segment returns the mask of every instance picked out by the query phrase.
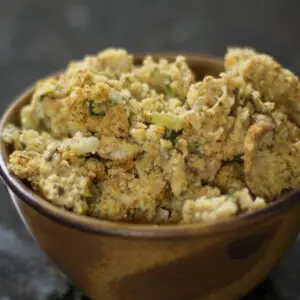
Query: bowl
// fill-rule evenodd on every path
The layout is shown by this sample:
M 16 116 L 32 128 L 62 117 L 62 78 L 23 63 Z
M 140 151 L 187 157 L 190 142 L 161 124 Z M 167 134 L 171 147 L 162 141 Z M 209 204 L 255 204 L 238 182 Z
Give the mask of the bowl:
M 10 149 L 1 140 L 0 147 L 0 172 L 15 206 L 28 229 L 40 247 L 65 274 L 93 300 L 154 300 L 182 299 L 197 300 L 237 300 L 262 281 L 275 266 L 294 241 L 300 228 L 300 190 L 292 191 L 260 211 L 241 215 L 226 221 L 171 225 L 149 225 L 112 222 L 78 215 L 62 210 L 43 199 L 32 191 L 21 181 L 8 171 L 7 162 Z M 199 79 L 208 74 L 217 75 L 224 67 L 221 59 L 187 54 L 187 60 Z M 18 123 L 20 107 L 29 102 L 33 91 L 30 87 L 12 103 L 3 115 L 0 127 L 0 134 L 7 122 Z M 175 54 L 162 54 L 171 60 Z M 142 56 L 138 56 L 137 63 L 141 62 Z

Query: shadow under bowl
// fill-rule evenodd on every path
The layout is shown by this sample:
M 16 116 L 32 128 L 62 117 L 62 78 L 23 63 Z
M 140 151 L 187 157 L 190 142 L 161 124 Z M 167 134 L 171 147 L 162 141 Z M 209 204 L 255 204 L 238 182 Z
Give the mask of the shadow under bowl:
M 176 300 L 186 299 L 193 300 L 229 300 L 238 299 L 262 281 L 276 264 L 294 241 L 300 228 L 300 198 L 299 190 L 292 191 L 266 208 L 251 214 L 245 214 L 229 220 L 212 223 L 204 223 L 169 225 L 157 225 L 127 224 L 96 219 L 64 211 L 43 199 L 30 190 L 25 184 L 8 171 L 7 165 L 9 150 L 1 140 L 0 145 L 0 172 L 18 212 L 37 243 L 65 274 L 71 278 L 93 300 L 113 299 L 132 300 L 165 300 L 169 299 Z M 208 74 L 217 75 L 223 70 L 223 63 L 221 59 L 187 54 L 187 60 L 199 79 Z M 19 123 L 19 111 L 22 106 L 30 101 L 33 89 L 29 89 L 16 99 L 4 113 L 0 126 L 1 137 L 5 123 Z M 164 53 L 159 55 L 172 59 L 177 55 Z M 141 62 L 141 56 L 136 59 L 137 63 Z

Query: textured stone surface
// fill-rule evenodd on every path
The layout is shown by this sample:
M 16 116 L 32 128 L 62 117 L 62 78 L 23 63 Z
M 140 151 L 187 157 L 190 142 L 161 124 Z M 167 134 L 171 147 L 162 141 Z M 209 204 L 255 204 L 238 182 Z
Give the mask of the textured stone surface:
M 1 0 L 0 21 L 0 88 L 1 94 L 0 109 L 1 113 L 13 97 L 38 78 L 65 66 L 68 60 L 80 57 L 87 53 L 93 53 L 104 47 L 113 46 L 121 46 L 133 51 L 141 52 L 167 50 L 187 51 L 218 55 L 223 55 L 227 45 L 248 45 L 271 54 L 284 64 L 299 74 L 300 68 L 300 42 L 298 38 L 300 1 L 254 0 L 243 1 L 237 0 L 168 1 L 160 0 L 145 1 L 139 0 L 81 1 Z M 80 293 L 73 289 L 69 282 L 45 257 L 33 242 L 25 230 L 12 206 L 4 186 L 0 184 L 0 192 L 2 196 L 0 203 L 0 300 L 20 300 L 81 299 Z M 300 299 L 300 240 L 295 245 L 267 281 L 245 299 L 274 300 L 278 299 L 291 300 Z

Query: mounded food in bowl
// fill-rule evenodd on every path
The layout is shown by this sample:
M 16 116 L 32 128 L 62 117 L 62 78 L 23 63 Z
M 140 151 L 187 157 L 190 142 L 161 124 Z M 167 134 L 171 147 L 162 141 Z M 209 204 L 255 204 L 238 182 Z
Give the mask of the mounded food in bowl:
M 269 56 L 257 53 L 250 49 L 232 48 L 225 55 L 225 71 L 217 77 L 207 76 L 199 82 L 183 56 L 178 56 L 171 62 L 162 58 L 157 61 L 150 56 L 146 57 L 140 66 L 134 64 L 133 56 L 121 49 L 109 49 L 79 61 L 70 63 L 65 71 L 37 83 L 30 103 L 20 110 L 21 126 L 9 124 L 5 127 L 2 139 L 15 148 L 9 158 L 9 168 L 19 178 L 26 179 L 34 190 L 55 205 L 74 212 L 103 219 L 155 223 L 166 223 L 191 222 L 223 219 L 264 208 L 268 203 L 277 199 L 283 192 L 300 186 L 300 128 L 300 86 L 298 78 L 290 72 L 284 69 Z
M 269 57 L 256 54 L 250 50 L 232 49 L 225 60 L 226 74 L 218 76 L 225 69 L 222 60 L 198 55 L 186 55 L 186 63 L 193 73 L 195 82 L 189 87 L 195 101 L 189 104 L 178 90 L 181 76 L 172 78 L 171 89 L 167 80 L 161 89 L 144 82 L 155 95 L 159 94 L 167 108 L 173 102 L 179 113 L 166 109 L 149 112 L 135 116 L 145 118 L 146 138 L 150 133 L 147 128 L 163 127 L 163 136 L 156 142 L 149 142 L 144 150 L 132 158 L 132 162 L 111 159 L 103 156 L 104 150 L 115 144 L 108 143 L 107 148 L 86 154 L 86 146 L 100 144 L 102 136 L 112 137 L 111 133 L 97 134 L 100 129 L 97 123 L 122 105 L 104 101 L 104 107 L 89 101 L 82 107 L 83 117 L 81 127 L 88 126 L 90 117 L 95 120 L 95 131 L 76 130 L 78 125 L 63 121 L 64 101 L 58 101 L 58 88 L 53 83 L 63 77 L 66 73 L 42 81 L 19 96 L 5 112 L 0 124 L 0 132 L 6 142 L 0 141 L 0 171 L 15 205 L 27 227 L 43 251 L 93 300 L 167 300 L 232 300 L 239 299 L 267 276 L 294 241 L 300 228 L 300 201 L 298 188 L 285 194 L 285 190 L 297 186 L 296 169 L 292 171 L 287 156 L 294 163 L 297 151 L 287 155 L 287 148 L 294 149 L 295 127 L 297 123 L 298 82 L 294 75 L 284 70 Z M 165 172 L 165 168 L 141 163 L 140 174 L 136 162 L 147 154 L 161 152 L 168 156 L 157 156 L 157 162 L 178 162 L 177 157 L 183 158 L 185 172 L 179 173 L 186 177 L 187 186 L 176 196 L 177 171 L 181 168 L 169 168 L 163 176 L 167 198 L 157 197 L 155 209 L 149 209 L 153 199 L 147 198 L 148 208 L 143 211 L 138 205 L 122 215 L 130 202 L 136 182 L 150 176 L 151 172 Z M 132 179 L 128 184 L 115 185 L 117 193 L 112 194 L 116 206 L 102 211 L 95 200 L 95 186 L 125 173 Z M 99 59 L 116 52 L 108 51 L 96 58 L 74 65 L 74 78 L 83 78 L 74 85 L 87 84 L 92 77 L 80 76 L 86 67 Z M 153 55 L 155 61 L 164 56 L 169 62 L 157 63 L 172 69 L 172 74 L 181 74 L 174 54 Z M 118 127 L 119 116 L 107 129 L 124 134 L 123 129 L 135 125 L 131 111 L 123 120 L 126 126 Z M 232 132 L 245 134 L 241 155 L 223 158 L 242 138 L 239 134 L 231 136 Z M 80 198 L 73 193 L 75 201 L 68 195 L 72 192 L 61 182 L 72 184 L 73 179 L 77 184 L 75 188 L 84 192 Z M 130 142 L 144 149 L 144 143 L 134 142 L 129 130 L 128 136 L 114 136 L 123 145 Z M 199 111 L 199 115 L 184 116 L 182 129 L 178 125 L 178 118 L 189 110 Z M 117 64 L 108 65 L 106 59 L 97 66 L 110 74 Z M 67 120 L 72 120 L 81 110 L 68 110 Z M 230 200 L 233 213 L 220 214 Z M 120 208 L 120 191 L 129 202 Z M 20 169 L 8 161 L 20 157 Z M 230 85 L 243 83 L 242 94 Z M 212 164 L 212 154 L 219 158 L 219 168 Z M 243 92 L 262 90 L 245 99 Z M 141 65 L 144 57 L 133 57 L 135 65 Z M 217 172 L 214 179 L 204 177 L 203 166 L 208 175 Z M 128 151 L 113 151 L 114 156 L 127 155 Z M 69 135 L 60 137 L 60 132 L 68 132 L 72 128 L 76 128 Z M 249 201 L 243 202 L 238 193 L 246 194 Z M 247 138 L 255 148 L 245 148 Z M 272 130 L 260 131 L 270 124 L 272 118 Z M 57 142 L 58 146 L 49 151 L 51 142 Z M 144 101 L 135 97 L 139 108 Z M 115 58 L 124 68 L 128 64 Z M 201 159 L 201 153 L 205 158 L 199 165 L 195 162 Z M 118 170 L 105 179 L 114 167 Z M 247 109 L 249 113 L 249 124 L 240 121 L 247 120 Z M 199 145 L 195 144 L 193 137 L 199 137 Z M 132 87 L 137 94 L 139 89 L 135 83 Z M 42 95 L 38 96 L 37 91 L 43 86 Z M 62 192 L 69 200 L 63 203 Z M 225 109 L 221 110 L 218 103 L 224 103 Z M 181 57 L 178 65 L 186 65 Z M 158 103 L 149 101 L 150 108 Z M 123 105 L 124 110 L 128 113 L 128 105 Z M 117 51 L 121 57 L 128 54 Z M 77 140 L 90 142 L 77 144 Z M 41 163 L 37 168 L 36 157 Z M 277 170 L 284 160 L 284 167 Z M 98 162 L 89 165 L 88 160 Z M 188 195 L 188 186 L 193 188 Z M 252 168 L 255 164 L 263 168 Z M 209 195 L 212 190 L 219 193 Z M 202 83 L 195 83 L 206 77 Z M 99 164 L 105 167 L 94 168 Z M 163 207 L 162 202 L 170 204 Z M 106 183 L 105 190 L 111 185 Z

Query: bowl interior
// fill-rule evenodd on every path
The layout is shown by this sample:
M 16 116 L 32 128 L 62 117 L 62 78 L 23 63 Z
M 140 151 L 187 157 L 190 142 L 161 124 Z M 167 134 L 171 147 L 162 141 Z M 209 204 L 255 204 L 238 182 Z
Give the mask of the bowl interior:
M 185 237 L 199 235 L 205 235 L 220 234 L 229 230 L 240 229 L 253 223 L 259 222 L 263 219 L 268 218 L 295 204 L 299 199 L 300 190 L 295 190 L 286 194 L 280 199 L 272 203 L 267 207 L 259 211 L 252 213 L 246 213 L 231 219 L 214 222 L 208 222 L 188 224 L 163 225 L 134 224 L 108 221 L 80 215 L 60 209 L 36 194 L 19 179 L 9 172 L 7 166 L 8 156 L 11 149 L 4 144 L 2 140 L 0 142 L 0 173 L 5 182 L 12 191 L 22 200 L 39 212 L 55 220 L 68 226 L 74 227 L 84 231 L 108 235 L 119 235 L 128 237 L 143 238 L 170 238 Z M 199 81 L 206 75 L 218 76 L 223 70 L 223 61 L 217 58 L 198 55 L 186 54 L 187 60 Z M 3 127 L 8 123 L 19 124 L 19 109 L 30 101 L 33 90 L 33 88 L 29 88 L 12 102 L 3 115 L 0 125 L 0 134 L 2 137 Z M 154 58 L 163 57 L 173 61 L 177 54 L 169 53 L 158 53 L 152 54 Z M 136 55 L 135 60 L 136 64 L 140 64 L 145 55 Z

